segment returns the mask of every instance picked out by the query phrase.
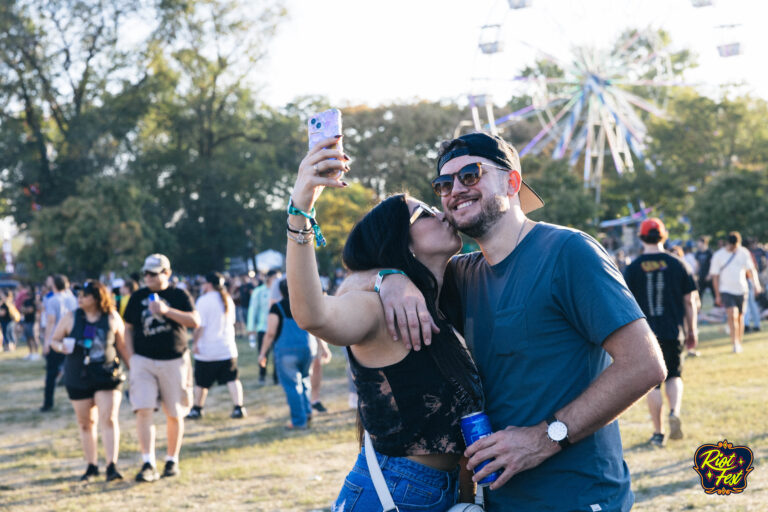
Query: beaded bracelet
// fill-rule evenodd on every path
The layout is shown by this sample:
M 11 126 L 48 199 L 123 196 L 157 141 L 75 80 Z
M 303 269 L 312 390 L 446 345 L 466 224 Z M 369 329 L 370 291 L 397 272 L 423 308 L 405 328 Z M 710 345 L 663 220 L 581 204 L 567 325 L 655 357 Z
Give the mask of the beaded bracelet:
M 293 203 L 292 196 L 289 200 L 287 211 L 289 215 L 299 215 L 307 218 L 310 222 L 311 228 L 314 232 L 317 247 L 326 246 L 326 241 L 323 236 L 319 225 L 315 219 L 315 208 L 313 207 L 309 213 L 303 211 L 295 207 Z
M 306 235 L 302 235 L 294 236 L 290 231 L 286 233 L 288 239 L 295 242 L 300 245 L 305 245 L 311 242 L 315 237 L 314 233 L 310 233 Z

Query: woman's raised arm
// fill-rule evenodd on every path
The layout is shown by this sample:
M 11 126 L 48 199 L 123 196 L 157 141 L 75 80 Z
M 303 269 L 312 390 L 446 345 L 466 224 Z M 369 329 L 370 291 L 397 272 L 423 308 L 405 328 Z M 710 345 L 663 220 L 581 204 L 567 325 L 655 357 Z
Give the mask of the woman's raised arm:
M 349 157 L 335 149 L 326 149 L 339 141 L 339 136 L 322 141 L 311 149 L 300 165 L 289 208 L 288 225 L 288 244 L 286 254 L 286 268 L 292 314 L 298 325 L 316 336 L 336 345 L 351 345 L 365 340 L 378 328 L 383 315 L 378 297 L 370 293 L 351 293 L 339 298 L 324 295 L 315 257 L 314 246 L 320 235 L 320 230 L 316 226 L 324 219 L 314 219 L 314 204 L 326 186 L 341 188 L 348 186 L 343 179 L 349 168 L 347 164 Z M 328 223 L 334 219 L 325 219 Z

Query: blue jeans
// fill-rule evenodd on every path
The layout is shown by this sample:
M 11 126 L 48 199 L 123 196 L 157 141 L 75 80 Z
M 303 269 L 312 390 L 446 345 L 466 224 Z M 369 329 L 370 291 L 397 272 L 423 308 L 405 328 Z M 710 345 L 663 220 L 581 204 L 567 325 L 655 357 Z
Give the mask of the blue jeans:
M 391 457 L 375 453 L 395 504 L 401 512 L 440 512 L 445 511 L 455 504 L 458 498 L 458 468 L 449 472 L 437 470 L 402 457 Z M 346 478 L 342 489 L 331 509 L 334 512 L 381 512 L 383 508 L 371 480 L 363 448 L 354 467 Z
M 274 354 L 278 378 L 285 392 L 288 405 L 290 409 L 291 421 L 294 427 L 302 428 L 307 426 L 307 419 L 311 416 L 310 395 L 310 371 L 313 355 L 309 347 L 298 347 L 282 348 L 276 347 Z
M 756 300 L 754 287 L 750 279 L 748 282 L 748 294 L 746 311 L 745 316 L 745 326 L 756 328 L 760 328 L 760 309 Z

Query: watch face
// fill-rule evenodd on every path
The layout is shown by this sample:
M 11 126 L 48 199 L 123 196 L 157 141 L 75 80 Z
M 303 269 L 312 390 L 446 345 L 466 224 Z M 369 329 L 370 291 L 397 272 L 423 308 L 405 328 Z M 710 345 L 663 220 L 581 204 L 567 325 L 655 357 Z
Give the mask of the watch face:
M 567 437 L 567 426 L 563 422 L 557 421 L 553 421 L 548 427 L 548 436 L 554 441 L 559 442 Z

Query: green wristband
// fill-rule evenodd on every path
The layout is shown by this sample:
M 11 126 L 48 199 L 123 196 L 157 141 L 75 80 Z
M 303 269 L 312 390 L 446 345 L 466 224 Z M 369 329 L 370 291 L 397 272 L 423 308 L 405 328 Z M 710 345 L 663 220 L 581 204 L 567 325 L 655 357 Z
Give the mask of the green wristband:
M 404 271 L 393 269 L 385 269 L 378 272 L 377 278 L 375 283 L 374 290 L 376 293 L 380 293 L 380 288 L 384 277 L 393 274 L 397 274 L 406 275 Z

